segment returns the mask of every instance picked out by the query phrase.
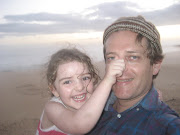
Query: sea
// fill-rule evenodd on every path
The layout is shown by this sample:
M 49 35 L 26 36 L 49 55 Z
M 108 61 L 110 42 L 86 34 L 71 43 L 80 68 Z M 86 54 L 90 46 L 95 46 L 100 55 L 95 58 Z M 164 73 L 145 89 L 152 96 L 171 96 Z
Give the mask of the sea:
M 41 66 L 45 65 L 49 60 L 52 54 L 59 50 L 59 49 L 66 48 L 75 47 L 88 54 L 92 59 L 92 61 L 98 62 L 99 61 L 103 61 L 103 45 L 84 45 L 86 46 L 80 45 L 74 46 L 66 45 L 68 46 L 56 45 L 48 45 L 42 46 L 44 45 L 35 45 L 31 46 L 27 45 L 16 45 L 11 46 L 5 45 L 0 45 L 0 71 L 8 71 L 21 70 L 19 71 L 30 69 L 38 68 Z M 169 53 L 173 52 L 180 51 L 180 46 L 163 46 L 163 52 L 165 53 Z
M 73 48 L 73 47 L 77 48 L 82 51 L 86 53 L 95 61 L 102 61 L 103 59 L 103 46 L 97 45 L 88 45 L 84 46 L 80 45 L 75 46 L 67 45 L 61 46 L 63 45 L 57 46 L 59 45 L 45 45 L 47 46 L 39 45 L 28 46 L 24 45 L 16 46 L 0 45 L 0 71 L 15 71 L 19 70 L 21 71 L 29 69 L 33 69 L 38 68 L 44 65 L 49 61 L 52 54 L 56 52 L 60 49 L 65 48 Z

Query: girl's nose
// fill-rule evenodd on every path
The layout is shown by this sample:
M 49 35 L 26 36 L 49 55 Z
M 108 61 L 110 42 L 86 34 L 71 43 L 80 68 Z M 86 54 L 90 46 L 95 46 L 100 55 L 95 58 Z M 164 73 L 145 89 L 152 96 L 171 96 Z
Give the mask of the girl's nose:
M 83 84 L 82 80 L 78 80 L 76 83 L 76 88 L 75 86 L 76 91 L 80 91 L 84 90 L 84 82 Z

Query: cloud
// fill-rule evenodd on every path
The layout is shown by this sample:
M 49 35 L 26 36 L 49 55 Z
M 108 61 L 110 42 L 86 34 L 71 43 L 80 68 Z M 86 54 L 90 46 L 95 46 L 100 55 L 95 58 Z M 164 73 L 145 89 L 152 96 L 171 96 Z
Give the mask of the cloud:
M 67 33 L 82 32 L 86 32 L 90 30 L 98 31 L 103 29 L 101 24 L 103 23 L 104 19 L 102 20 L 103 19 L 90 20 L 82 15 L 78 14 L 59 14 L 41 13 L 37 13 L 37 14 L 17 15 L 10 15 L 3 17 L 10 23 L 0 24 L 0 32 L 13 33 L 30 33 L 28 34 L 37 33 Z M 52 22 L 48 24 L 42 24 L 42 22 Z M 100 25 L 96 24 L 97 21 Z
M 180 24 L 180 4 L 175 4 L 177 5 L 173 5 L 163 10 L 153 11 L 154 12 L 145 13 L 145 16 L 151 20 L 157 25 L 173 25 Z
M 4 17 L 6 20 L 13 21 L 22 21 L 26 22 L 37 21 L 46 21 L 61 22 L 62 20 L 66 22 L 68 22 L 72 20 L 74 21 L 78 21 L 77 14 L 71 15 L 73 14 L 58 14 L 42 13 L 34 13 L 34 14 L 18 15 L 8 15 Z
M 122 2 L 114 2 L 104 3 L 91 7 L 87 9 L 81 14 L 74 13 L 70 14 L 59 14 L 43 13 L 39 13 L 19 15 L 10 15 L 4 16 L 4 19 L 8 22 L 6 23 L 0 24 L 0 32 L 3 33 L 25 34 L 40 34 L 63 33 L 69 33 L 95 31 L 102 31 L 111 23 L 118 18 L 122 16 L 132 16 L 143 15 L 146 19 L 151 21 L 152 22 L 156 25 L 165 25 L 180 24 L 180 4 L 178 3 L 174 5 L 171 5 L 170 7 L 159 10 L 151 11 L 143 11 L 137 10 L 141 8 L 135 3 L 125 2 L 120 1 Z
M 111 20 L 115 20 L 120 17 L 125 16 L 132 16 L 143 15 L 146 19 L 151 21 L 152 22 L 156 25 L 169 25 L 180 24 L 180 3 L 175 4 L 163 9 L 151 11 L 142 11 L 139 6 L 135 3 L 129 2 L 115 2 L 113 3 L 103 3 L 92 8 L 97 11 L 91 14 L 92 15 L 97 15 L 102 18 L 111 18 Z M 112 22 L 113 21 L 109 22 L 112 23 Z
M 128 2 L 111 2 L 113 3 L 108 2 L 110 3 L 105 3 L 95 6 L 91 8 L 88 9 L 92 10 L 97 11 L 91 14 L 88 15 L 97 15 L 102 18 L 107 18 L 116 19 L 121 16 L 128 16 L 135 15 L 134 11 L 129 8 L 130 7 L 134 7 L 138 8 L 138 5 L 134 3 Z

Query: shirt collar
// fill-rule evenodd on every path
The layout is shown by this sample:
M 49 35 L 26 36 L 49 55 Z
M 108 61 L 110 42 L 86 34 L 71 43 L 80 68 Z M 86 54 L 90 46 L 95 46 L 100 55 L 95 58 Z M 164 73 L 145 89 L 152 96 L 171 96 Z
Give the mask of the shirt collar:
M 144 109 L 151 110 L 156 110 L 161 103 L 160 98 L 159 100 L 159 95 L 157 91 L 153 85 L 151 89 L 147 94 L 142 100 L 140 103 L 140 104 Z
M 139 102 L 135 104 L 135 105 L 128 109 L 128 110 L 131 109 L 132 109 L 136 106 L 141 105 L 144 109 L 151 110 L 156 110 L 161 102 L 159 98 L 159 95 L 157 91 L 153 85 L 151 89 L 144 98 Z M 112 104 L 110 104 L 108 108 L 108 111 L 115 111 Z

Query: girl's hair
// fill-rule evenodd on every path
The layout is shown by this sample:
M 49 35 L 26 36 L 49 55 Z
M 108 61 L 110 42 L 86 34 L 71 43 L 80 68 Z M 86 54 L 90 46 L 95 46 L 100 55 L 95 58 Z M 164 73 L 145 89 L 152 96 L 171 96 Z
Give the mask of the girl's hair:
M 99 76 L 98 75 L 96 72 L 97 71 L 91 62 L 91 59 L 84 53 L 75 48 L 70 48 L 72 49 L 62 49 L 57 52 L 51 56 L 51 58 L 48 64 L 47 72 L 46 76 L 47 76 L 48 85 L 51 86 L 53 85 L 56 79 L 58 66 L 69 62 L 76 61 L 86 65 L 88 69 L 90 74 L 91 74 L 92 78 L 94 78 L 94 85 L 98 83 Z

